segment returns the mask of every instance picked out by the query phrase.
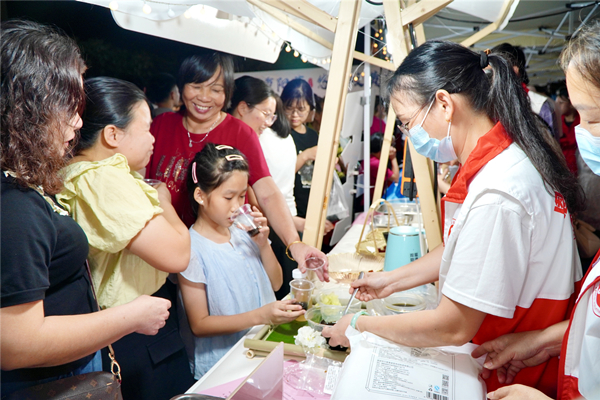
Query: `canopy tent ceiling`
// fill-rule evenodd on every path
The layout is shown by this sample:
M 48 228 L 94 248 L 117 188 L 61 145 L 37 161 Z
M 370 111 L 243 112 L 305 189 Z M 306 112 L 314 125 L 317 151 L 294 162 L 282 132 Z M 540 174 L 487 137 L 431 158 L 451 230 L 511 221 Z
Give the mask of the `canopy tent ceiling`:
M 272 63 L 276 61 L 286 41 L 304 60 L 328 69 L 335 28 L 335 18 L 338 12 L 340 0 L 283 1 L 279 0 L 109 0 L 78 0 L 110 8 L 114 19 L 123 28 L 254 59 Z M 494 21 L 499 22 L 495 31 L 474 44 L 475 50 L 483 50 L 504 42 L 523 46 L 528 57 L 528 70 L 532 83 L 541 84 L 561 78 L 562 74 L 556 63 L 557 56 L 564 45 L 567 37 L 577 29 L 583 20 L 599 17 L 598 1 L 576 3 L 564 1 L 513 0 L 510 8 L 502 20 L 496 21 L 501 16 L 506 0 L 455 0 L 444 9 L 438 12 L 424 23 L 425 35 L 427 39 L 440 38 L 461 42 Z M 383 7 L 375 1 L 363 1 L 359 23 L 360 28 L 383 14 Z M 317 24 L 306 21 L 302 16 L 307 12 L 319 16 Z
M 522 46 L 528 59 L 528 73 L 532 83 L 541 84 L 563 78 L 563 74 L 557 63 L 558 56 L 566 43 L 566 39 L 578 29 L 583 21 L 589 21 L 600 18 L 599 1 L 583 1 L 575 2 L 571 1 L 551 0 L 542 1 L 534 0 L 521 0 L 517 6 L 512 16 L 502 31 L 496 31 L 474 45 L 475 50 L 484 50 L 505 42 Z M 426 38 L 440 38 L 459 42 L 485 26 L 488 20 L 477 19 L 467 10 L 457 10 L 449 7 L 439 12 L 424 24 Z M 481 6 L 488 1 L 471 0 L 472 10 Z

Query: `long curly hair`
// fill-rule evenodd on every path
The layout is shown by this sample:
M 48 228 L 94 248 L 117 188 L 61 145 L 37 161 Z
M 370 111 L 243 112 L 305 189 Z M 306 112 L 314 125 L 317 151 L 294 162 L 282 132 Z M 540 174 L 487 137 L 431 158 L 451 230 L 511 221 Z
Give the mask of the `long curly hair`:
M 62 179 L 58 172 L 66 163 L 65 151 L 59 138 L 63 135 L 70 122 L 83 108 L 85 100 L 82 78 L 85 67 L 80 51 L 74 41 L 55 29 L 29 21 L 15 20 L 2 23 L 1 30 L 0 61 L 1 65 L 0 132 L 0 160 L 2 170 L 10 170 L 15 173 L 17 182 L 25 188 L 29 185 L 42 186 L 48 194 L 57 194 L 62 189 Z

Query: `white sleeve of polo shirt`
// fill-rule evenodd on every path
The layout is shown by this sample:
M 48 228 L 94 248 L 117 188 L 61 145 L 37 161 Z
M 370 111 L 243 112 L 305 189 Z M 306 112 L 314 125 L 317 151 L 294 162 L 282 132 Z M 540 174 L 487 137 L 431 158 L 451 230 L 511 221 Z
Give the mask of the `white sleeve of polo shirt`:
M 443 289 L 443 295 L 465 306 L 493 315 L 506 318 L 512 318 L 526 282 L 531 239 L 531 219 L 519 202 L 506 194 L 496 192 L 484 194 L 474 202 L 459 235 Z

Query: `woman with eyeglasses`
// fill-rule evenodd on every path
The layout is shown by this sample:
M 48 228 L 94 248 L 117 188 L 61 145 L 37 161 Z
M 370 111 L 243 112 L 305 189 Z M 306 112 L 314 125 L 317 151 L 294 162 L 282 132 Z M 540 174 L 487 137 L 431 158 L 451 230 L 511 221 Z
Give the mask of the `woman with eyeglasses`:
M 442 203 L 443 243 L 418 260 L 390 272 L 371 273 L 351 285 L 359 290 L 358 299 L 368 301 L 439 280 L 439 303 L 435 309 L 394 316 L 345 316 L 336 326 L 323 329 L 323 336 L 331 337 L 330 345 L 348 344 L 344 333 L 349 325 L 407 346 L 428 347 L 471 343 L 480 344 L 505 334 L 546 328 L 569 317 L 575 281 L 581 280 L 581 269 L 570 216 L 582 208 L 583 200 L 581 189 L 570 173 L 560 149 L 544 131 L 532 112 L 525 93 L 510 64 L 500 55 L 475 52 L 456 43 L 432 40 L 420 45 L 407 56 L 388 83 L 392 106 L 411 142 L 419 153 L 438 162 L 458 159 L 461 165 Z M 558 359 L 554 357 L 519 374 L 515 381 L 550 394 L 555 393 Z M 485 378 L 488 390 L 492 391 L 504 385 L 495 373 Z
M 183 104 L 179 113 L 163 113 L 152 122 L 151 131 L 155 137 L 154 152 L 146 169 L 146 177 L 164 181 L 171 194 L 173 206 L 188 228 L 195 220 L 185 183 L 187 171 L 195 154 L 202 150 L 207 143 L 228 145 L 238 149 L 247 157 L 249 165 L 249 184 L 255 193 L 259 206 L 264 212 L 274 230 L 281 238 L 295 259 L 302 260 L 314 256 L 325 259 L 325 255 L 316 249 L 301 242 L 285 199 L 272 178 L 255 131 L 245 123 L 225 112 L 229 107 L 234 91 L 234 71 L 232 58 L 227 55 L 216 52 L 205 56 L 192 56 L 184 60 L 178 73 L 178 84 Z M 267 108 L 254 104 L 253 117 L 274 119 Z M 328 274 L 325 270 L 324 279 L 328 280 Z
M 296 221 L 297 215 L 294 193 L 294 187 L 296 159 L 296 149 L 294 141 L 290 134 L 291 130 L 288 120 L 285 116 L 281 99 L 263 80 L 248 76 L 243 76 L 235 80 L 235 88 L 232 99 L 230 113 L 251 127 L 258 134 L 260 143 L 268 166 L 273 179 L 283 194 L 291 214 Z M 283 286 L 275 293 L 279 300 L 289 293 L 288 283 L 292 280 L 292 270 L 297 267 L 297 263 L 289 259 L 285 253 L 285 246 L 282 241 L 274 232 L 270 232 L 271 246 L 283 270 Z
M 303 233 L 311 185 L 310 181 L 312 177 L 312 173 L 308 173 L 309 179 L 302 179 L 301 168 L 307 168 L 314 167 L 314 162 L 316 158 L 318 139 L 319 135 L 316 131 L 306 126 L 306 124 L 312 112 L 315 108 L 314 96 L 310 85 L 304 79 L 295 79 L 288 82 L 280 96 L 284 106 L 285 114 L 289 121 L 292 129 L 291 135 L 296 145 L 297 156 L 295 169 L 297 173 L 295 179 L 294 194 L 296 202 L 297 214 L 299 218 L 295 219 L 296 227 L 299 231 Z M 324 234 L 326 234 L 333 229 L 333 225 L 330 221 L 326 220 Z
M 560 354 L 561 361 L 558 378 L 558 395 L 555 399 L 566 400 L 600 398 L 600 375 L 597 370 L 600 362 L 600 251 L 598 251 L 585 277 L 573 311 L 569 319 L 548 328 L 515 335 L 507 335 L 483 344 L 473 352 L 473 357 L 487 355 L 484 374 L 489 375 L 492 370 L 497 370 L 505 383 L 512 383 L 531 367 Z M 561 54 L 560 63 L 565 73 L 569 98 L 575 108 L 580 114 L 581 120 L 574 130 L 581 157 L 594 174 L 600 175 L 600 90 L 600 22 L 597 21 L 582 29 L 568 44 Z M 533 389 L 519 385 L 512 385 L 487 394 L 489 399 L 513 399 L 549 400 L 547 396 Z

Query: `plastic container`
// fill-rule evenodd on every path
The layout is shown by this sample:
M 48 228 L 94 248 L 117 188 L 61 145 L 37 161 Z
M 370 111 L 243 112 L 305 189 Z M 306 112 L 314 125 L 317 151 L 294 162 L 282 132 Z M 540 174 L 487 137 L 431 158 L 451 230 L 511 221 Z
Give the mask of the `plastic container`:
M 343 285 L 343 287 L 324 289 L 320 290 L 316 295 L 315 298 L 317 306 L 337 305 L 339 304 L 332 304 L 331 301 L 337 299 L 339 301 L 340 305 L 345 307 L 350 299 L 349 287 Z M 351 308 L 356 308 L 360 309 L 361 305 L 361 301 L 355 298 L 352 302 Z
M 310 327 L 317 331 L 321 332 L 324 327 L 333 325 L 342 318 L 345 306 L 330 306 L 327 305 L 319 307 L 314 307 L 308 310 L 304 315 Z M 352 306 L 348 312 L 350 315 L 360 311 L 360 302 L 358 307 Z
M 392 314 L 402 314 L 424 310 L 427 305 L 425 298 L 421 295 L 413 293 L 395 293 L 382 300 L 386 311 L 391 311 Z
M 311 305 L 312 292 L 314 288 L 314 284 L 310 281 L 305 279 L 295 279 L 290 282 L 290 298 L 294 300 L 300 304 L 304 310 L 308 310 Z

